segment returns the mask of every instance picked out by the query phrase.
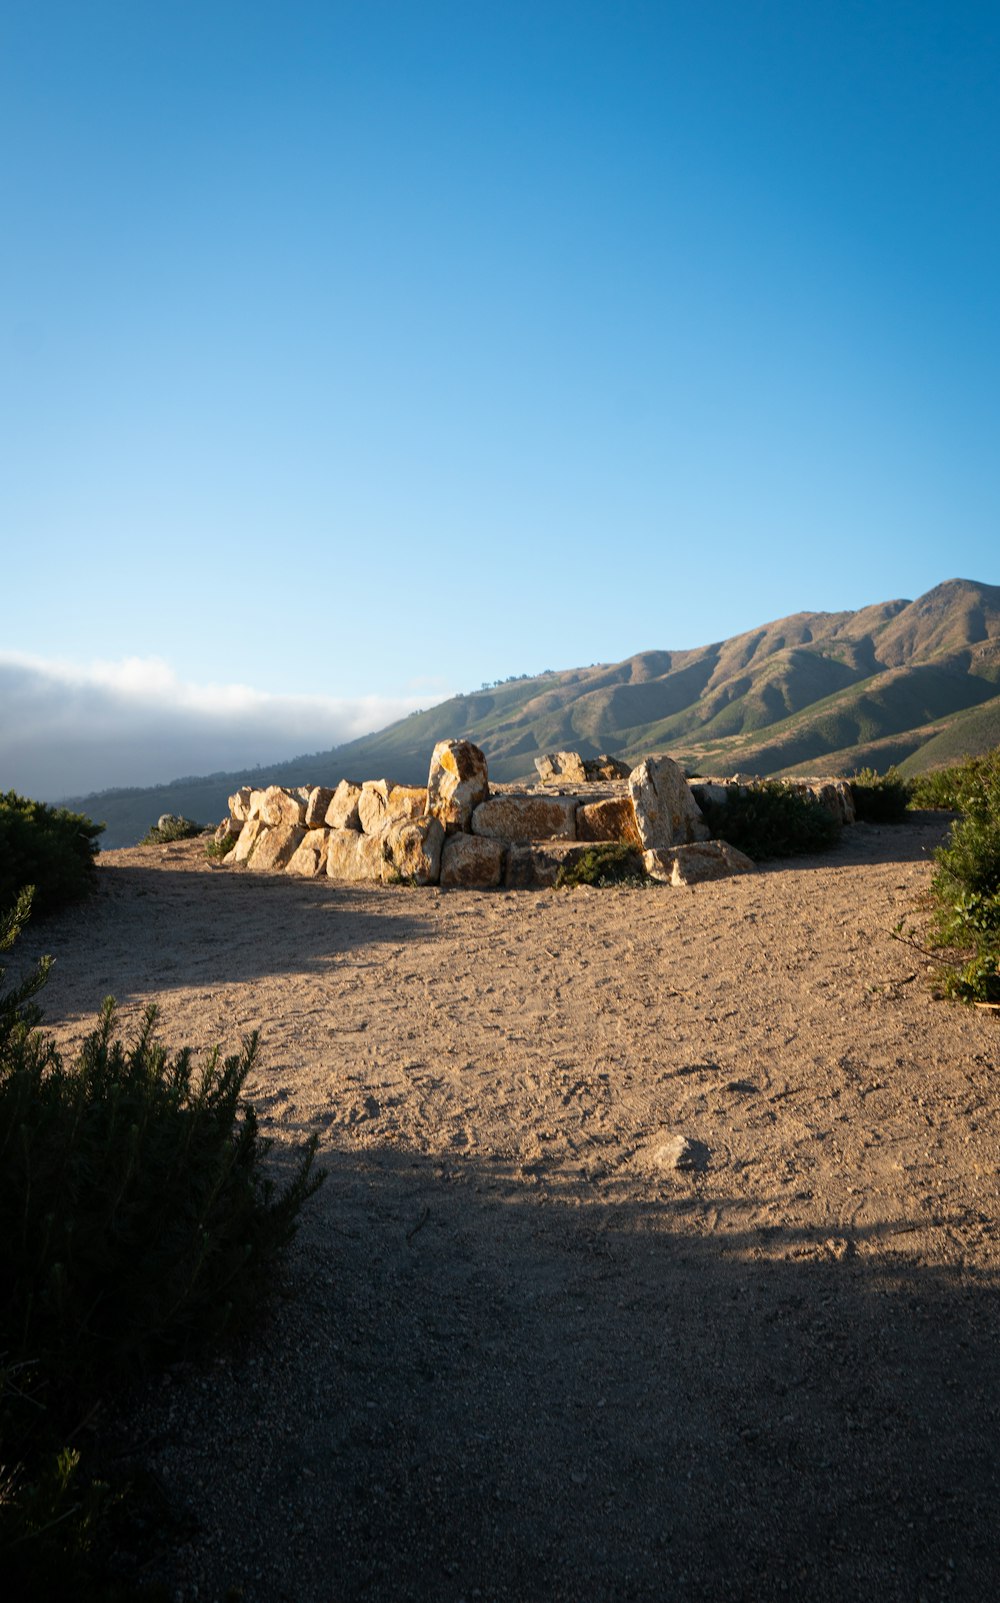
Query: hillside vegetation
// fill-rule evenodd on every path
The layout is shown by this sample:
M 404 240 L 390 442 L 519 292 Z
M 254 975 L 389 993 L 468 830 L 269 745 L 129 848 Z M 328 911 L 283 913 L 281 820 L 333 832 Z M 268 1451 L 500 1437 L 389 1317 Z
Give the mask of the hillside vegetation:
M 908 775 L 1000 744 L 1000 587 L 955 578 L 914 601 L 893 600 L 854 611 L 795 614 L 714 644 L 682 651 L 646 650 L 621 662 L 550 673 L 462 695 L 349 744 L 252 774 L 221 774 L 146 791 L 115 791 L 69 802 L 106 821 L 108 846 L 137 840 L 161 812 L 169 811 L 210 822 L 222 815 L 229 792 L 246 779 L 289 784 L 384 776 L 403 782 L 422 782 L 434 742 L 444 737 L 467 737 L 484 747 L 495 779 L 512 782 L 534 774 L 534 755 L 556 749 L 576 749 L 586 756 L 610 750 L 631 759 L 662 749 L 701 773 L 745 771 L 774 775 L 897 765 Z

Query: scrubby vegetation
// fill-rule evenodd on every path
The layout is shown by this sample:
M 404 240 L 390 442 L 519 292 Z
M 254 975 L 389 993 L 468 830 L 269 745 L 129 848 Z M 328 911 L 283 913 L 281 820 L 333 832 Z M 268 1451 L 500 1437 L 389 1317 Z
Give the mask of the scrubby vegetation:
M 625 842 L 595 843 L 591 849 L 581 855 L 573 864 L 560 867 L 556 880 L 556 888 L 571 888 L 583 885 L 602 887 L 625 884 L 634 885 L 646 883 L 647 877 L 640 849 Z
M 832 847 L 839 839 L 840 823 L 812 797 L 801 794 L 775 781 L 762 781 L 741 791 L 733 789 L 725 803 L 717 803 L 707 798 L 702 805 L 712 836 L 727 841 L 756 861 L 824 851 Z
M 149 1008 L 134 1041 L 121 1041 L 111 999 L 72 1066 L 41 1031 L 36 997 L 49 971 L 45 960 L 25 980 L 0 994 L 0 1376 L 0 1572 L 14 1597 L 111 1596 L 100 1582 L 88 1583 L 84 1561 L 94 1550 L 109 1495 L 81 1461 L 73 1433 L 99 1396 L 163 1358 L 191 1354 L 239 1326 L 258 1305 L 279 1253 L 294 1232 L 299 1210 L 323 1178 L 313 1172 L 315 1141 L 307 1146 L 281 1190 L 266 1174 L 263 1161 L 270 1143 L 260 1137 L 253 1109 L 240 1099 L 257 1050 L 257 1036 L 247 1036 L 239 1053 L 222 1061 L 217 1050 L 198 1068 L 188 1047 L 172 1055 L 156 1038 L 156 1011 Z M 9 951 L 28 914 L 31 895 L 23 893 L 13 913 L 0 923 L 0 952 Z
M 46 914 L 85 897 L 92 888 L 97 839 L 104 827 L 85 816 L 22 797 L 13 790 L 0 795 L 0 909 L 12 906 L 25 887 L 34 886 L 34 913 Z
M 848 778 L 858 821 L 876 823 L 901 823 L 905 820 L 910 801 L 911 786 L 894 765 L 883 774 L 872 768 L 863 768 Z
M 140 845 L 163 844 L 195 837 L 203 832 L 203 826 L 188 818 L 172 814 L 162 815 L 156 826 L 151 827 L 139 842 Z
M 969 761 L 954 772 L 952 795 L 963 816 L 952 825 L 949 841 L 936 852 L 937 867 L 932 883 L 935 912 L 935 935 L 941 947 L 958 955 L 956 963 L 947 969 L 945 984 L 949 994 L 964 1000 L 1000 1003 L 1000 748 L 989 754 Z
M 975 794 L 983 765 L 989 766 L 997 758 L 995 752 L 984 756 L 971 757 L 958 764 L 931 770 L 914 777 L 911 782 L 911 805 L 915 807 L 963 812 L 965 798 Z

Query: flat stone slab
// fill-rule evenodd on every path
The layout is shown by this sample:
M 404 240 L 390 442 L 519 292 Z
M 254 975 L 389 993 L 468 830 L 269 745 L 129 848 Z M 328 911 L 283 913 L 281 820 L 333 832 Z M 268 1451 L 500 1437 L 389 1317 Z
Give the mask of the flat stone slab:
M 648 850 L 642 855 L 647 874 L 658 882 L 675 886 L 689 886 L 702 882 L 756 871 L 756 866 L 751 859 L 727 842 L 720 840 L 711 840 L 678 846 Z

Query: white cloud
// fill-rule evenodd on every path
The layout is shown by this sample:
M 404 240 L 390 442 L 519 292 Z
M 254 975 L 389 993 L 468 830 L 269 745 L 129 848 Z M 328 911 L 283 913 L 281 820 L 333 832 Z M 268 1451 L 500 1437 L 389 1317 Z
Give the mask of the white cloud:
M 152 785 L 187 775 L 248 768 L 335 746 L 385 726 L 429 701 L 411 692 L 397 697 L 367 696 L 348 700 L 319 695 L 275 695 L 244 684 L 201 684 L 183 680 L 169 663 L 158 657 L 98 661 L 85 665 L 0 651 L 0 789 L 13 789 L 46 801 L 121 785 Z

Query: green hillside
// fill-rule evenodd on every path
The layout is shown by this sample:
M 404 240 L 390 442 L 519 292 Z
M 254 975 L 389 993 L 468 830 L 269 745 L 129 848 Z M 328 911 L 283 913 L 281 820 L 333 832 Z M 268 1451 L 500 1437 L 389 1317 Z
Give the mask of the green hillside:
M 799 613 L 723 641 L 686 651 L 650 650 L 618 662 L 518 679 L 450 700 L 339 748 L 248 773 L 212 775 L 145 790 L 120 790 L 69 799 L 72 806 L 107 821 L 108 846 L 136 840 L 163 811 L 180 812 L 209 823 L 223 816 L 228 794 L 242 782 L 298 784 L 382 776 L 410 784 L 424 781 L 431 749 L 440 738 L 466 737 L 483 746 L 498 782 L 534 778 L 534 756 L 555 749 L 575 749 L 590 757 L 609 750 L 630 759 L 666 749 L 699 773 L 849 771 L 858 766 L 901 763 L 909 774 L 1000 743 L 1000 588 L 956 578 L 913 601 L 893 600 L 847 613 Z

